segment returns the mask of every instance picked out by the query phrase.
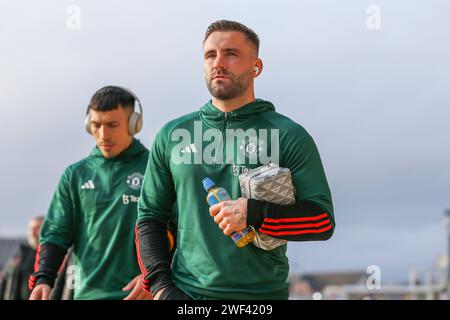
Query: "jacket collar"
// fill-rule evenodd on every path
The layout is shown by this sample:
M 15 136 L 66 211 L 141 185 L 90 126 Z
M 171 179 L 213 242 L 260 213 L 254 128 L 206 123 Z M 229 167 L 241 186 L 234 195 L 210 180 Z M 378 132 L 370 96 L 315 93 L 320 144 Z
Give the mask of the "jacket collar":
M 230 112 L 223 112 L 218 109 L 213 105 L 210 99 L 204 106 L 200 108 L 200 118 L 206 123 L 210 126 L 216 128 L 221 128 L 224 121 L 238 122 L 242 122 L 247 120 L 253 117 L 268 111 L 275 111 L 275 107 L 271 102 L 260 99 L 256 99 L 256 100 L 243 106 L 240 108 Z

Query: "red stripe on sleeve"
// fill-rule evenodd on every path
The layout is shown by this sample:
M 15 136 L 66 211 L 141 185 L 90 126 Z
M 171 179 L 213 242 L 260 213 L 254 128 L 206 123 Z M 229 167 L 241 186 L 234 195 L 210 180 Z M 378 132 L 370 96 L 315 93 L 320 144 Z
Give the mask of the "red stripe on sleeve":
M 329 216 L 325 213 L 324 213 L 317 216 L 310 217 L 296 218 L 288 218 L 276 219 L 266 218 L 265 217 L 264 222 L 276 223 L 287 222 L 297 222 L 312 221 L 316 221 L 327 217 Z
M 259 228 L 259 231 L 266 234 L 274 236 L 289 235 L 294 235 L 309 234 L 322 233 L 327 231 L 331 229 L 332 227 L 332 225 L 331 224 L 326 227 L 321 229 L 313 230 L 292 231 L 272 231 L 264 230 L 261 228 Z
M 144 278 L 148 275 L 143 263 L 140 252 L 140 244 L 138 234 L 138 228 L 136 225 L 135 230 L 135 242 L 137 254 L 138 262 L 141 272 Z
M 281 225 L 273 226 L 275 225 L 270 225 L 263 223 L 261 226 L 261 228 L 274 230 L 287 229 L 291 229 L 310 228 L 319 227 L 327 224 L 331 222 L 330 221 L 329 219 L 326 220 L 318 223 L 304 224 L 285 225 Z
M 34 272 L 38 272 L 39 264 L 39 260 L 41 249 L 41 244 L 38 245 L 40 246 L 38 246 L 35 258 L 34 268 Z

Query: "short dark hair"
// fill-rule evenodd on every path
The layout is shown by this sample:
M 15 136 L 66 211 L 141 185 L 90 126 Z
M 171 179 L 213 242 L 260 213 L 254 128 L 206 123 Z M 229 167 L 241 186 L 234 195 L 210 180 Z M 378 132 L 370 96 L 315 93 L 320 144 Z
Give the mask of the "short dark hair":
M 213 32 L 218 31 L 235 31 L 243 33 L 247 38 L 251 42 L 255 45 L 258 55 L 259 51 L 260 41 L 258 35 L 251 29 L 241 23 L 235 21 L 225 20 L 219 20 L 210 24 L 207 29 L 204 38 L 203 45 L 207 39 Z
M 87 109 L 87 114 L 89 110 L 102 111 L 110 111 L 116 109 L 120 106 L 134 108 L 135 100 L 134 96 L 129 92 L 121 87 L 113 86 L 105 86 L 94 93 L 91 99 Z

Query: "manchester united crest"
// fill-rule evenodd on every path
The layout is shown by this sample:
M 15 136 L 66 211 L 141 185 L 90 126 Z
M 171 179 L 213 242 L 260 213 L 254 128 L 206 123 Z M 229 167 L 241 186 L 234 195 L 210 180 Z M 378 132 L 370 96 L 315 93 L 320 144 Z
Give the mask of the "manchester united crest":
M 127 183 L 130 188 L 134 190 L 140 190 L 144 176 L 140 173 L 138 172 L 132 174 L 127 177 Z

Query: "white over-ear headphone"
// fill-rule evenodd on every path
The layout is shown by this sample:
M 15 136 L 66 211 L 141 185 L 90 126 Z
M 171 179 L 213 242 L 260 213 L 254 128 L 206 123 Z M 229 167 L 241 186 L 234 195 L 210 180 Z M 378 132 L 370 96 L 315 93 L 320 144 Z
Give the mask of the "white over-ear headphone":
M 130 135 L 133 136 L 139 132 L 140 132 L 143 126 L 143 109 L 140 101 L 138 97 L 130 90 L 126 88 L 117 86 L 116 87 L 121 89 L 133 96 L 133 97 L 138 103 L 139 109 L 139 113 L 135 112 L 134 112 L 130 115 L 129 120 L 128 126 L 129 132 Z M 91 127 L 90 122 L 90 111 L 88 108 L 87 114 L 84 121 L 84 125 L 85 129 L 88 133 L 92 135 Z

